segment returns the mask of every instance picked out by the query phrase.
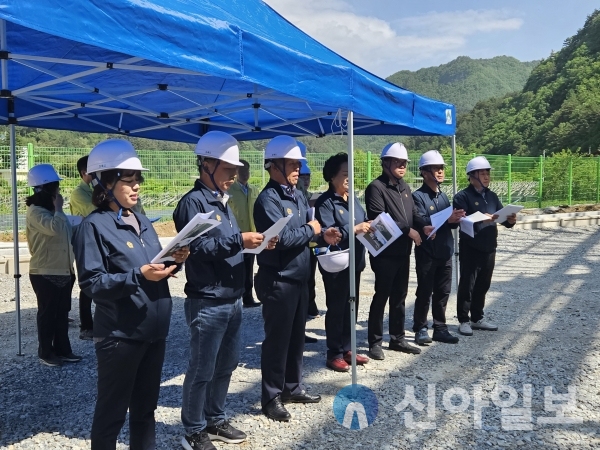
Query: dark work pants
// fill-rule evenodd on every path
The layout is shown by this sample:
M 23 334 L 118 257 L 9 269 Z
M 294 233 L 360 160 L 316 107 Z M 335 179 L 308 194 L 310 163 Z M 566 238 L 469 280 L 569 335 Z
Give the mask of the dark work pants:
M 127 411 L 129 408 L 130 450 L 154 450 L 156 446 L 154 413 L 157 407 L 166 344 L 164 338 L 153 343 L 109 337 L 95 344 L 98 366 L 97 398 L 91 433 L 91 450 L 115 450 L 118 435 L 125 421 Z
M 349 268 L 340 272 L 332 273 L 320 270 L 322 275 L 325 289 L 326 297 L 327 312 L 325 316 L 325 325 L 327 350 L 327 359 L 330 360 L 343 357 L 343 354 L 351 350 L 350 301 L 349 303 L 350 291 Z M 357 315 L 359 304 L 359 293 L 361 272 L 356 272 L 356 279 L 355 283 L 356 289 L 355 314 Z
M 255 255 L 246 253 L 245 252 L 244 257 L 245 276 L 244 291 L 243 298 L 242 296 L 243 303 L 254 303 L 252 288 L 253 290 L 254 267 Z
M 416 332 L 423 328 L 427 328 L 427 318 L 431 299 L 433 321 L 433 329 L 438 331 L 447 330 L 445 313 L 451 289 L 452 279 L 452 260 L 450 257 L 448 260 L 432 258 L 424 252 L 415 251 L 416 267 L 416 271 L 418 284 L 414 309 L 413 326 L 413 331 Z
M 313 316 L 319 315 L 319 311 L 316 302 L 316 282 L 315 278 L 316 274 L 317 262 L 318 262 L 317 257 L 314 253 L 311 247 L 310 258 L 310 270 L 311 268 L 310 277 L 308 283 L 308 315 Z
M 389 328 L 390 342 L 396 342 L 405 338 L 405 301 L 408 290 L 410 255 L 390 258 L 380 257 L 370 257 L 370 264 L 375 276 L 375 291 L 370 308 L 368 322 L 368 336 L 369 346 L 381 345 L 383 337 L 383 321 L 386 304 L 389 298 Z
M 92 306 L 92 298 L 88 296 L 81 290 L 79 298 L 80 327 L 81 331 L 93 330 L 93 320 L 91 308 Z
M 57 286 L 43 276 L 29 274 L 32 287 L 36 295 L 38 308 L 37 317 L 38 345 L 38 356 L 41 358 L 50 358 L 54 356 L 65 356 L 70 355 L 72 351 L 68 335 L 68 314 L 71 308 L 71 294 L 75 279 L 74 275 L 71 276 L 71 280 L 66 285 L 61 287 Z
M 484 315 L 485 296 L 490 287 L 495 263 L 495 258 L 496 252 L 482 252 L 465 245 L 461 245 L 459 249 L 460 273 L 460 277 L 457 295 L 457 315 L 460 323 L 468 322 L 470 312 L 470 320 L 476 322 L 482 319 Z
M 308 291 L 306 283 L 292 283 L 288 281 L 276 280 L 273 274 L 266 272 L 261 273 L 260 268 L 256 282 L 258 299 L 263 303 L 262 311 L 265 335 L 261 351 L 262 393 L 261 400 L 263 406 L 282 393 L 296 395 L 303 389 L 302 378 L 305 324 L 308 304 Z

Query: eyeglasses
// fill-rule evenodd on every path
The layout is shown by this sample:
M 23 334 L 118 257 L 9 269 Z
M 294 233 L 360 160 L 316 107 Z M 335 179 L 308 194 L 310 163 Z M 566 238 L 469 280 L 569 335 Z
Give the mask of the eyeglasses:
M 402 160 L 394 158 L 388 158 L 390 166 L 405 167 L 407 167 L 408 161 L 406 160 Z

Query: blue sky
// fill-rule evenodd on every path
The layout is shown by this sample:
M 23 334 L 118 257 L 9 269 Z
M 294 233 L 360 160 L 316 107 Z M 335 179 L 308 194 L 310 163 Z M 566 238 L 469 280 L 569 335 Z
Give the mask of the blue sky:
M 457 1 L 423 0 L 418 1 L 382 0 L 264 0 L 298 27 L 351 61 L 380 76 L 386 77 L 399 70 L 412 70 L 446 63 L 462 55 L 474 58 L 489 58 L 500 55 L 512 56 L 522 61 L 546 58 L 553 50 L 560 50 L 565 39 L 575 34 L 583 25 L 587 16 L 600 6 L 599 0 L 506 0 L 502 2 L 461 0 Z

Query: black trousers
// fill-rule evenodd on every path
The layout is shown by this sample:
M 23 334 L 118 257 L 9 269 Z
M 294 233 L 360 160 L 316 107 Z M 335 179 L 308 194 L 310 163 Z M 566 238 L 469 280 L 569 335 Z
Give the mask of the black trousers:
M 308 301 L 308 290 L 306 284 L 277 280 L 273 274 L 259 270 L 256 282 L 258 299 L 263 303 L 262 309 L 265 336 L 261 351 L 262 392 L 261 399 L 263 406 L 282 393 L 295 395 L 303 389 L 302 381 L 304 338 Z
M 252 290 L 253 289 L 254 267 L 255 255 L 246 253 L 244 255 L 245 277 L 244 288 L 243 303 L 254 303 Z
M 68 314 L 71 309 L 71 294 L 75 279 L 74 275 L 71 276 L 70 282 L 63 286 L 58 286 L 42 275 L 34 275 L 30 274 L 29 276 L 32 287 L 36 295 L 38 308 L 37 317 L 38 345 L 38 356 L 41 358 L 49 358 L 55 356 L 65 356 L 70 355 L 72 351 L 68 335 Z
M 92 298 L 88 296 L 83 292 L 81 290 L 79 298 L 80 327 L 81 331 L 93 330 L 93 320 L 91 306 L 92 308 Z
M 318 260 L 311 248 L 310 257 L 310 270 L 311 268 L 310 277 L 308 283 L 308 315 L 313 316 L 319 315 L 319 311 L 316 302 L 316 280 L 315 280 L 317 264 Z
M 154 412 L 157 407 L 163 362 L 164 360 L 166 343 L 164 339 L 153 342 L 147 342 L 109 337 L 95 344 L 98 366 L 97 399 L 91 433 L 91 450 L 115 450 L 118 435 L 125 421 L 127 411 L 129 408 L 130 450 L 154 450 L 156 446 Z
M 423 328 L 427 328 L 427 319 L 430 301 L 432 306 L 433 324 L 434 330 L 447 330 L 445 313 L 451 289 L 452 279 L 452 260 L 450 257 L 448 260 L 432 258 L 424 252 L 416 251 L 415 254 L 418 285 L 416 292 L 413 321 L 413 331 L 416 332 Z
M 389 298 L 389 333 L 391 342 L 402 340 L 405 335 L 405 301 L 408 289 L 410 262 L 410 255 L 391 258 L 370 257 L 370 263 L 375 276 L 375 291 L 370 308 L 368 322 L 368 339 L 370 347 L 381 344 L 383 337 L 383 319 L 386 305 Z
M 327 350 L 327 359 L 330 360 L 343 357 L 343 354 L 351 350 L 350 301 L 349 303 L 350 290 L 349 268 L 340 272 L 332 273 L 320 270 L 323 278 L 326 296 L 327 313 L 325 316 L 325 325 Z M 360 280 L 361 272 L 356 272 L 355 277 L 356 294 L 355 307 L 355 316 L 358 313 Z
M 485 296 L 490 287 L 495 263 L 495 258 L 496 252 L 482 252 L 466 245 L 460 245 L 459 250 L 460 272 L 459 284 L 457 294 L 457 315 L 460 323 L 468 322 L 470 312 L 470 320 L 476 322 L 482 319 L 484 315 Z

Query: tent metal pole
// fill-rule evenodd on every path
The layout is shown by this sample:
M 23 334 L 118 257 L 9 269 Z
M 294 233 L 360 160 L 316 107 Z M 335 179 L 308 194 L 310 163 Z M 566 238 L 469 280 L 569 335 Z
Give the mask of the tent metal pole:
M 451 140 L 452 152 L 452 159 L 453 197 L 457 194 L 457 165 L 456 142 L 456 137 L 457 136 L 453 135 Z M 458 290 L 459 276 L 459 259 L 458 238 L 459 232 L 457 227 L 456 229 L 452 230 L 454 239 L 454 259 L 455 281 L 456 290 Z
M 348 184 L 349 228 L 349 291 L 351 331 L 351 346 L 352 356 L 351 360 L 352 372 L 352 385 L 356 387 L 357 381 L 356 346 L 356 298 L 358 294 L 356 291 L 356 267 L 355 254 L 356 250 L 355 246 L 354 227 L 355 209 L 354 200 L 355 196 L 354 183 L 354 162 L 353 157 L 354 149 L 353 134 L 354 130 L 353 123 L 353 111 L 349 111 L 347 118 L 348 148 Z
M 17 191 L 16 170 L 17 162 L 16 157 L 15 124 L 10 124 L 10 149 L 11 171 L 11 181 L 13 220 L 13 238 L 14 260 L 15 299 L 17 335 L 17 355 L 22 357 L 21 320 L 20 293 L 20 280 L 19 243 L 18 237 L 19 233 Z

